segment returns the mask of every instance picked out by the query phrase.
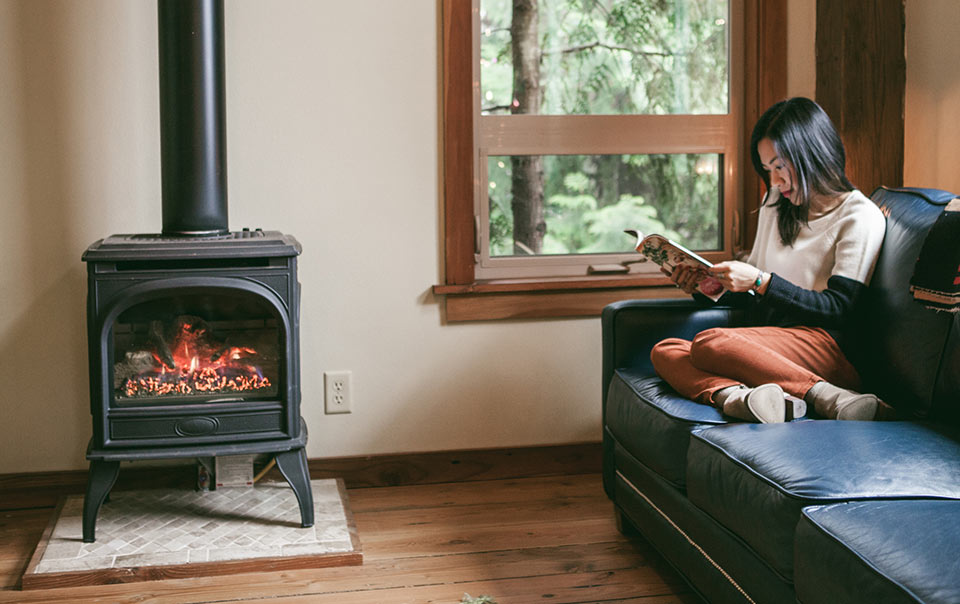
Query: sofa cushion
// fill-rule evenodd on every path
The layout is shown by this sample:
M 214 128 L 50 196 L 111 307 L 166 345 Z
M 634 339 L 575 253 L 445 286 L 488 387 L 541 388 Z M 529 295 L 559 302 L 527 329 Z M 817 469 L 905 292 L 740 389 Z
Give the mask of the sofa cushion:
M 699 427 L 728 423 L 715 407 L 695 403 L 678 395 L 660 378 L 647 372 L 625 369 L 615 371 L 608 394 L 605 422 L 607 427 L 619 443 L 639 461 L 677 488 L 684 488 L 687 452 L 691 431 Z
M 783 424 L 733 424 L 693 432 L 687 462 L 687 493 L 691 501 L 749 544 L 783 579 L 792 580 L 794 532 L 803 506 L 860 499 L 904 498 L 960 498 L 960 430 L 917 422 L 843 422 L 830 420 L 804 421 Z
M 798 600 L 804 604 L 891 603 L 960 603 L 960 501 L 926 500 L 900 500 L 896 501 L 864 501 L 806 508 L 797 528 L 795 583 Z

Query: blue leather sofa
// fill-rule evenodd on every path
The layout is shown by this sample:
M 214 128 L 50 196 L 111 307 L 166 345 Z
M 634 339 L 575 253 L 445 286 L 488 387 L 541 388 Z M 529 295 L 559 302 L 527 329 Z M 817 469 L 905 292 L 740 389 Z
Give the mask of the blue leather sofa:
M 784 424 L 756 424 L 731 421 L 716 409 L 681 398 L 655 374 L 648 357 L 652 345 L 670 335 L 689 338 L 707 327 L 736 325 L 742 318 L 736 309 L 691 300 L 632 300 L 611 304 L 602 313 L 604 484 L 625 533 L 637 532 L 654 545 L 707 602 L 803 603 L 960 602 L 960 315 L 929 310 L 913 299 L 908 286 L 924 238 L 953 195 L 943 190 L 879 188 L 872 197 L 888 218 L 886 239 L 856 327 L 861 345 L 855 359 L 868 391 L 875 392 L 899 411 L 899 421 L 869 422 L 802 419 Z

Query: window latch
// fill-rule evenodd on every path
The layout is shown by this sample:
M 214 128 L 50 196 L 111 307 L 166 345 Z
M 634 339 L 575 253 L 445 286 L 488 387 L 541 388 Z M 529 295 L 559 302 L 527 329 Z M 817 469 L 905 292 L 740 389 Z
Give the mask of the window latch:
M 629 266 L 622 264 L 599 264 L 595 265 L 589 265 L 587 268 L 587 274 L 623 274 L 631 272 Z

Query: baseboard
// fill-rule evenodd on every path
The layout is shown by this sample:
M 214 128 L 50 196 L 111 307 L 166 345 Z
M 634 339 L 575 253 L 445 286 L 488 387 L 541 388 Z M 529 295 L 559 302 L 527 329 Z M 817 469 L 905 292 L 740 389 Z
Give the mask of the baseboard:
M 596 442 L 562 445 L 415 453 L 353 457 L 309 459 L 310 478 L 342 478 L 347 488 L 360 488 L 526 478 L 546 476 L 599 473 L 601 469 L 601 443 Z M 87 470 L 9 474 L 0 475 L 0 510 L 53 507 L 63 495 L 81 493 L 86 489 Z M 190 487 L 196 484 L 196 470 L 194 464 L 183 465 L 122 467 L 115 489 L 122 490 L 153 488 Z M 278 471 L 274 469 L 266 476 L 281 479 Z

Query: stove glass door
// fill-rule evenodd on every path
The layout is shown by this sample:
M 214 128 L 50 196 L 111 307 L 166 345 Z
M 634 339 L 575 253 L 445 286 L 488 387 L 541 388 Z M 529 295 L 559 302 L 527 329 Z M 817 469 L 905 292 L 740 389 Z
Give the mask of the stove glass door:
M 163 297 L 138 304 L 122 312 L 113 326 L 113 400 L 120 405 L 207 403 L 245 400 L 254 401 L 277 398 L 283 374 L 283 330 L 273 307 L 257 295 L 240 290 L 223 293 L 217 292 L 181 294 Z

